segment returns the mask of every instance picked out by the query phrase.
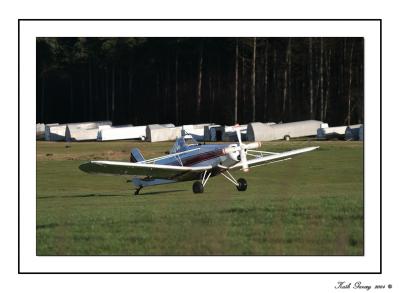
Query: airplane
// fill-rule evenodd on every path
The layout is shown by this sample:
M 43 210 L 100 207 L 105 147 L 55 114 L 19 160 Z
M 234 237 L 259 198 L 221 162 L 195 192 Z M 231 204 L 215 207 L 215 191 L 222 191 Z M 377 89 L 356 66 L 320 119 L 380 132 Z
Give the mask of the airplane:
M 206 185 L 210 177 L 221 175 L 236 186 L 238 191 L 246 191 L 248 184 L 244 178 L 235 179 L 229 171 L 239 169 L 247 173 L 250 168 L 288 160 L 297 155 L 312 151 L 319 148 L 319 146 L 307 147 L 279 153 L 254 150 L 261 146 L 260 142 L 243 143 L 241 137 L 240 128 L 236 124 L 235 129 L 239 143 L 223 144 L 199 144 L 189 133 L 184 133 L 181 137 L 177 138 L 175 143 L 167 155 L 151 159 L 145 160 L 138 148 L 132 148 L 130 156 L 130 162 L 106 161 L 90 161 L 79 166 L 80 169 L 86 173 L 108 175 L 122 175 L 133 176 L 132 183 L 136 189 L 135 194 L 137 196 L 142 188 L 157 185 L 196 180 L 192 187 L 193 193 L 203 193 Z M 247 156 L 253 157 L 248 161 Z

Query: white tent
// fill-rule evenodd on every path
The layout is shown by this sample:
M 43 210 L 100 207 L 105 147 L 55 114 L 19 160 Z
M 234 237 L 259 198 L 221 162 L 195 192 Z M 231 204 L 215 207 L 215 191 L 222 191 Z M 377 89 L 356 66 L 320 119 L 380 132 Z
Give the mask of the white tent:
M 38 139 L 42 139 L 44 138 L 45 130 L 45 124 L 41 123 L 37 123 L 39 124 L 36 124 L 36 138 Z
M 359 140 L 362 141 L 364 140 L 364 127 L 365 126 L 361 125 L 359 131 Z
M 108 127 L 112 125 L 112 121 L 97 121 L 95 122 L 91 122 L 75 123 L 67 124 L 67 126 L 65 132 L 65 140 L 68 141 L 83 141 L 96 140 L 98 135 L 99 127 Z
M 65 138 L 66 124 L 62 124 L 55 123 L 51 124 L 46 124 L 45 129 L 45 140 L 48 141 L 61 141 L 65 140 Z
M 208 125 L 204 126 L 204 141 L 221 141 L 222 139 L 223 126 L 214 124 L 210 124 L 212 125 Z
M 175 140 L 176 138 L 181 136 L 181 132 L 182 128 L 180 127 L 166 127 L 159 124 L 154 124 L 150 125 L 146 125 L 146 140 L 150 142 L 167 141 Z
M 182 128 L 185 132 L 191 135 L 195 140 L 200 141 L 204 141 L 205 139 L 205 128 L 213 124 L 207 123 L 203 123 L 205 124 L 187 125 L 183 125 Z
M 65 135 L 65 140 L 69 142 L 72 141 L 86 141 L 95 140 L 97 139 L 98 129 L 97 127 L 93 128 L 88 128 L 88 129 L 75 126 L 67 125 Z
M 158 124 L 164 127 L 169 127 L 167 128 L 175 127 L 175 125 L 171 123 L 166 123 L 168 124 Z
M 357 124 L 355 125 L 351 125 L 346 128 L 345 135 L 345 140 L 359 140 L 359 134 L 360 128 L 362 124 Z
M 224 126 L 222 130 L 222 141 L 229 142 L 234 142 L 238 141 L 238 140 L 236 132 L 236 126 Z M 247 139 L 247 125 L 240 125 L 239 127 L 242 141 L 246 141 Z
M 319 128 L 317 131 L 317 138 L 322 139 L 341 138 L 343 138 L 347 127 L 345 126 L 336 126 L 338 127 L 333 127 Z
M 249 141 L 267 141 L 283 139 L 289 140 L 291 138 L 310 136 L 315 136 L 317 129 L 321 127 L 322 122 L 314 120 L 308 120 L 304 121 L 277 124 L 265 123 L 261 123 L 257 122 L 248 124 L 247 133 L 247 137 Z
M 146 126 L 119 126 L 115 127 L 112 127 L 100 129 L 98 135 L 97 140 L 102 141 L 116 140 L 133 139 L 139 139 L 144 140 L 146 136 Z

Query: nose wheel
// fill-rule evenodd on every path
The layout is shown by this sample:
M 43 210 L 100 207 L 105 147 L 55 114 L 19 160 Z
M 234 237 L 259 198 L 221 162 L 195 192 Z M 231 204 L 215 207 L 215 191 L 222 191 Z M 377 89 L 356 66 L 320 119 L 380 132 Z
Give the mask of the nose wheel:
M 247 188 L 247 182 L 245 179 L 241 178 L 240 177 L 237 181 L 227 169 L 225 172 L 221 173 L 227 180 L 233 183 L 236 187 L 238 191 L 245 191 Z
M 247 181 L 245 179 L 241 178 L 240 177 L 237 181 L 238 185 L 236 187 L 238 191 L 245 191 L 247 188 Z

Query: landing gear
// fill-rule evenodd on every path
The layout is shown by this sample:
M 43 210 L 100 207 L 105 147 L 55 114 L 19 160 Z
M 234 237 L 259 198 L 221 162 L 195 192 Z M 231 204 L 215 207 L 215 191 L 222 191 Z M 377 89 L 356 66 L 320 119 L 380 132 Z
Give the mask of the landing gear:
M 236 187 L 238 191 L 245 191 L 247 188 L 247 181 L 244 179 L 242 178 L 240 178 L 237 180 L 238 184 Z
M 220 174 L 224 176 L 224 177 L 235 185 L 238 191 L 245 191 L 247 188 L 247 182 L 245 179 L 241 178 L 240 178 L 237 180 L 234 178 L 228 170 L 227 170 L 223 173 Z M 224 174 L 225 173 L 227 174 Z
M 206 172 L 205 170 L 202 177 L 202 181 L 197 181 L 193 183 L 192 189 L 194 193 L 202 193 L 204 192 L 204 188 L 207 182 L 211 175 L 211 172 L 206 170 Z
M 137 188 L 134 194 L 137 195 L 139 195 L 140 190 L 144 187 L 142 186 L 141 186 Z
M 193 187 L 192 188 L 194 193 L 202 193 L 204 192 L 204 188 L 203 184 L 199 181 L 197 181 L 193 183 Z

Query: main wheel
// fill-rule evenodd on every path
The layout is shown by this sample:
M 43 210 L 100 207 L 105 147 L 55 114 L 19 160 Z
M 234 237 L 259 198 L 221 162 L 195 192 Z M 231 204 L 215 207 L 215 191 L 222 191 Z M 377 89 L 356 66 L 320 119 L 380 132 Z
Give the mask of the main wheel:
M 199 181 L 197 181 L 193 183 L 193 187 L 192 188 L 194 193 L 203 193 L 204 189 L 204 188 L 203 184 Z
M 289 135 L 285 135 L 284 138 L 285 141 L 289 141 L 290 140 L 290 136 Z
M 247 188 L 247 181 L 245 179 L 241 178 L 240 177 L 237 181 L 239 185 L 237 186 L 236 186 L 239 192 L 240 191 L 245 191 Z

